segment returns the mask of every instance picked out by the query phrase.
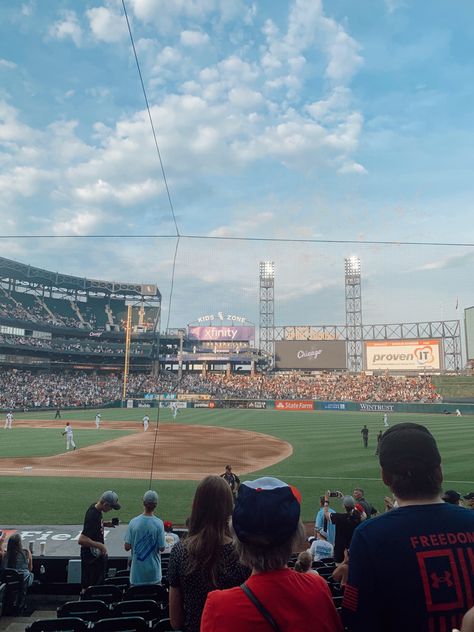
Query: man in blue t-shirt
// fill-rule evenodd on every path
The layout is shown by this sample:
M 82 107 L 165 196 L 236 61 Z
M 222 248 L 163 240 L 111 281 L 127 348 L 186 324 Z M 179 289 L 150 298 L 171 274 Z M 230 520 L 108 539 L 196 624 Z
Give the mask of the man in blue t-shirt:
M 125 537 L 124 547 L 126 551 L 132 551 L 132 560 L 130 578 L 130 585 L 155 584 L 160 583 L 162 577 L 160 552 L 164 550 L 165 544 L 164 526 L 162 520 L 155 516 L 154 512 L 158 503 L 158 494 L 152 490 L 145 492 L 143 499 L 144 510 L 142 514 L 132 519 L 129 524 Z
M 404 423 L 392 427 L 385 432 L 380 444 L 380 460 L 383 482 L 390 487 L 398 502 L 398 508 L 363 523 L 355 530 L 350 547 L 348 577 L 343 604 L 344 623 L 351 632 L 439 632 L 461 627 L 462 616 L 474 603 L 474 512 L 443 502 L 440 494 L 442 482 L 441 458 L 434 438 L 423 425 Z
M 322 530 L 328 533 L 328 537 L 327 538 L 328 542 L 334 546 L 335 540 L 336 530 L 336 526 L 329 520 L 325 516 L 324 505 L 326 501 L 328 504 L 328 509 L 329 513 L 335 513 L 335 510 L 329 507 L 329 496 L 326 500 L 326 496 L 320 496 L 320 508 L 317 513 L 315 520 L 315 529 L 316 533 Z

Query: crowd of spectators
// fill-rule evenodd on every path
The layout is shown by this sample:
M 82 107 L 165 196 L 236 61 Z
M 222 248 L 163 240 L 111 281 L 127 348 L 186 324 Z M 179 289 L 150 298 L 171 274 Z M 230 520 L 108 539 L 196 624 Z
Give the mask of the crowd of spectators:
M 48 351 L 82 353 L 124 355 L 125 351 L 124 345 L 120 343 L 109 343 L 95 342 L 88 339 L 84 341 L 74 341 L 68 340 L 36 338 L 32 336 L 23 336 L 7 334 L 0 334 L 0 345 L 8 345 L 13 347 L 34 348 L 38 348 Z M 150 345 L 132 343 L 130 349 L 130 353 L 135 356 L 143 356 L 150 353 L 151 349 Z
M 215 398 L 312 399 L 353 401 L 418 401 L 433 402 L 441 399 L 429 377 L 373 376 L 347 374 L 307 376 L 298 373 L 248 376 L 211 374 L 206 377 L 186 373 L 180 381 L 170 381 L 169 375 L 155 376 L 143 373 L 131 373 L 128 378 L 127 397 L 138 397 L 148 393 L 155 394 L 173 392 L 180 394 L 206 394 Z M 122 398 L 122 378 L 116 373 L 97 375 L 82 371 L 62 373 L 36 373 L 20 370 L 2 370 L 0 374 L 0 407 L 25 408 L 79 406 L 94 406 Z

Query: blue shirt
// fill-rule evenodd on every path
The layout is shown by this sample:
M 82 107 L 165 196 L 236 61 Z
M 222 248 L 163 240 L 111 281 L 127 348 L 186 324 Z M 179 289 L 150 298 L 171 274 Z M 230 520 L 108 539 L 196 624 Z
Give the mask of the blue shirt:
M 327 521 L 326 528 L 324 525 L 324 510 L 322 507 L 318 512 L 316 516 L 315 525 L 316 529 L 321 530 L 321 529 L 325 530 L 328 534 L 327 540 L 334 546 L 335 541 L 336 527 L 331 521 Z M 329 513 L 335 513 L 335 509 L 329 508 Z
M 125 542 L 131 545 L 132 549 L 132 559 L 130 579 L 130 585 L 153 584 L 161 582 L 162 575 L 161 570 L 161 564 L 160 549 L 165 548 L 165 536 L 163 521 L 155 516 L 147 516 L 143 514 L 136 517 L 130 521 L 125 537 Z
M 361 523 L 355 530 L 350 547 L 348 582 L 344 591 L 343 612 L 344 621 L 351 632 L 420 632 L 450 630 L 454 627 L 459 628 L 463 614 L 474 605 L 474 511 L 445 503 L 401 507 Z

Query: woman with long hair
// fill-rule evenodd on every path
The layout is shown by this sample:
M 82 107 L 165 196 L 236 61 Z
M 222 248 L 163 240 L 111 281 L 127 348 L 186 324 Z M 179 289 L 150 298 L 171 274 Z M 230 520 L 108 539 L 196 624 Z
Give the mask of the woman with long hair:
M 23 548 L 20 534 L 16 533 L 9 537 L 6 551 L 3 556 L 2 565 L 5 568 L 11 568 L 20 572 L 24 577 L 24 583 L 26 587 L 30 587 L 33 582 L 34 576 L 32 572 L 32 559 L 31 552 L 28 550 Z
M 231 490 L 227 482 L 219 476 L 207 476 L 199 484 L 195 492 L 189 524 L 189 534 L 186 539 L 175 544 L 171 551 L 168 572 L 168 579 L 170 586 L 170 617 L 173 628 L 188 632 L 199 632 L 202 611 L 209 591 L 237 586 L 247 579 L 251 570 L 240 564 L 231 538 L 229 523 L 233 508 L 233 498 Z

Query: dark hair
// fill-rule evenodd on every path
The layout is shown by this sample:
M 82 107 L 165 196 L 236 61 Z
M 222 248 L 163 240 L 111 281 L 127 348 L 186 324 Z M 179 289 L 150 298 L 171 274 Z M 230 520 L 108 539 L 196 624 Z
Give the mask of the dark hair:
M 17 568 L 17 560 L 19 555 L 25 557 L 22 546 L 21 534 L 16 533 L 10 536 L 8 542 L 7 546 L 5 566 L 9 568 Z
M 414 500 L 427 497 L 432 497 L 441 493 L 443 480 L 441 468 L 439 466 L 434 470 L 429 471 L 414 468 L 401 473 L 392 473 L 384 471 L 384 480 L 397 498 L 408 500 Z
M 219 476 L 210 475 L 204 478 L 199 484 L 196 490 L 189 520 L 189 534 L 185 542 L 185 546 L 189 554 L 189 560 L 185 571 L 187 575 L 199 570 L 204 574 L 212 585 L 217 586 L 217 563 L 221 546 L 225 543 L 225 537 L 230 537 L 229 521 L 233 508 L 233 498 L 231 489 L 227 482 Z

